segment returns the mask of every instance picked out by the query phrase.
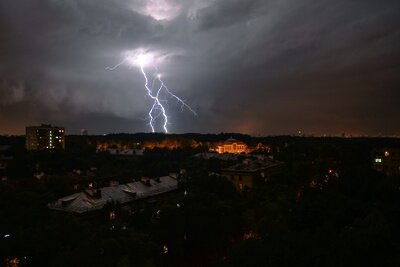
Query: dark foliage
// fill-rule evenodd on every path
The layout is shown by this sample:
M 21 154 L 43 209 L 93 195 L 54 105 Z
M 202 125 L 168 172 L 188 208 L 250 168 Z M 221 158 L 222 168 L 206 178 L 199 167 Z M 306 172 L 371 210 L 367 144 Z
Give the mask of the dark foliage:
M 164 134 L 136 134 L 80 137 L 68 136 L 66 152 L 25 152 L 23 137 L 0 137 L 0 145 L 11 145 L 3 154 L 12 158 L 7 167 L 8 180 L 0 182 L 0 266 L 16 256 L 22 266 L 400 266 L 400 177 L 388 177 L 372 170 L 370 156 L 372 148 L 399 146 L 398 139 L 357 139 L 282 137 L 254 138 L 230 134 L 210 135 L 188 134 L 182 136 L 202 142 L 223 140 L 232 136 L 254 144 L 261 142 L 269 145 L 275 158 L 285 162 L 283 169 L 269 177 L 267 183 L 259 182 L 249 191 L 240 193 L 224 178 L 217 175 L 220 169 L 236 162 L 200 159 L 192 157 L 199 150 L 188 148 L 146 150 L 142 157 L 117 157 L 104 153 L 95 153 L 95 140 L 120 140 L 129 142 L 163 140 Z M 163 196 L 154 203 L 138 202 L 128 210 L 117 203 L 110 203 L 103 210 L 83 215 L 71 214 L 49 210 L 46 204 L 83 188 L 92 182 L 97 186 L 108 186 L 109 181 L 129 182 L 142 176 L 155 177 L 183 170 L 178 190 Z M 33 173 L 44 172 L 44 178 L 33 178 Z M 116 219 L 110 220 L 109 212 L 115 212 Z

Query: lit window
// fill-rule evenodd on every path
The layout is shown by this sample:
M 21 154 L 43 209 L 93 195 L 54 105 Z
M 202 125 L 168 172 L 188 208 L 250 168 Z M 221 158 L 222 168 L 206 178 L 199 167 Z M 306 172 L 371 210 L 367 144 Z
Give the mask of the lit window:
M 382 163 L 382 159 L 380 158 L 376 158 L 375 161 L 375 163 Z
M 163 247 L 163 253 L 166 254 L 168 253 L 168 248 L 165 244 Z

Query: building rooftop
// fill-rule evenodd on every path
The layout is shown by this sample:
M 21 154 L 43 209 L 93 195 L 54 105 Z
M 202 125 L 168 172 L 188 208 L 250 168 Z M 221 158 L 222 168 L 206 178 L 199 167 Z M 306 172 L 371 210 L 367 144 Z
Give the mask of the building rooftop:
M 50 124 L 42 124 L 39 126 L 28 126 L 25 128 L 36 128 L 51 129 L 58 128 L 62 129 L 65 127 L 54 126 Z
M 224 169 L 222 169 L 222 171 L 235 172 L 256 172 L 271 168 L 282 165 L 283 163 L 278 161 L 274 161 L 266 159 L 262 160 L 258 159 L 247 159 L 242 162 L 229 167 Z
M 149 197 L 172 191 L 177 189 L 177 180 L 169 176 L 164 176 L 157 179 L 148 179 L 144 181 L 139 181 L 121 185 L 106 187 L 98 189 L 90 189 L 83 192 L 77 193 L 61 198 L 54 202 L 47 205 L 50 209 L 66 211 L 68 212 L 83 213 L 103 208 L 108 202 L 119 202 L 120 204 L 124 204 Z
M 228 160 L 237 160 L 240 155 L 236 154 L 229 154 L 227 153 L 221 154 L 213 152 L 202 152 L 204 153 L 199 153 L 194 155 L 194 157 L 206 159 L 211 159 Z
M 144 152 L 144 150 L 142 149 L 120 149 L 112 148 L 108 148 L 106 149 L 101 149 L 97 150 L 97 153 L 102 152 L 107 152 L 111 155 L 117 155 L 134 156 L 143 156 Z
M 9 145 L 1 145 L 0 148 L 0 152 L 4 152 L 11 148 L 13 146 Z
M 227 144 L 231 144 L 235 143 L 239 144 L 243 144 L 245 143 L 241 141 L 233 138 L 231 137 L 229 138 L 225 141 L 222 143 Z

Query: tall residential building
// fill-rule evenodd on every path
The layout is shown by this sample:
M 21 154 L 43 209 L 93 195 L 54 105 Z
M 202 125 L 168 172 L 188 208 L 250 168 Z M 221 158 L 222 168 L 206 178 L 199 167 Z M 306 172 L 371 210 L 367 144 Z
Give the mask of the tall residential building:
M 26 127 L 26 149 L 30 151 L 33 150 L 46 150 L 65 149 L 65 129 L 62 127 L 54 127 L 50 125 L 43 124 L 40 126 L 34 126 Z

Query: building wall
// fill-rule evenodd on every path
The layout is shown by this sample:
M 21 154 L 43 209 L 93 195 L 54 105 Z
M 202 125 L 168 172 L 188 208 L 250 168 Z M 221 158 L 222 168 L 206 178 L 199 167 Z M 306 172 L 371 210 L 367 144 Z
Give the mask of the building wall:
M 381 149 L 373 151 L 372 156 L 372 160 L 373 168 L 378 171 L 383 172 L 387 175 L 390 176 L 399 176 L 400 174 L 400 148 L 395 148 L 397 149 Z
M 246 188 L 251 188 L 253 187 L 254 177 L 256 174 L 250 173 L 230 172 L 222 172 L 222 175 L 227 178 L 226 179 L 230 181 L 238 191 L 242 191 Z
M 35 150 L 48 150 L 61 149 L 65 149 L 65 129 L 62 127 L 53 127 L 50 125 L 42 125 L 40 126 L 36 126 L 26 127 L 26 149 L 30 151 Z
M 228 181 L 232 182 L 232 183 L 237 190 L 240 191 L 244 190 L 246 187 L 250 189 L 257 185 L 257 183 L 264 183 L 268 181 L 271 177 L 273 175 L 281 172 L 283 164 L 271 166 L 268 167 L 250 170 L 236 169 L 238 170 L 230 169 L 225 169 L 221 171 L 221 175 L 225 177 Z
M 247 151 L 247 145 L 243 143 L 228 143 L 230 144 L 225 144 L 217 146 L 217 152 L 220 153 L 243 153 Z

